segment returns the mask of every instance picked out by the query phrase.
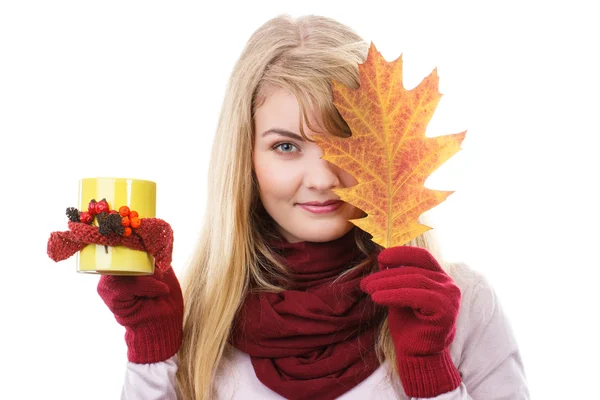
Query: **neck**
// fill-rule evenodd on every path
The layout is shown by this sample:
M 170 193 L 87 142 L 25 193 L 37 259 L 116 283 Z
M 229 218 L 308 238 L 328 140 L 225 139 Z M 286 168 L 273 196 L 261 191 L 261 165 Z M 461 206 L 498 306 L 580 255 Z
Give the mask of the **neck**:
M 366 256 L 361 252 L 356 243 L 355 236 L 355 226 L 349 232 L 337 239 L 327 242 L 314 242 L 306 241 L 291 243 L 281 236 L 269 243 L 274 251 L 278 254 L 289 272 L 290 289 L 304 289 L 328 282 L 362 261 Z

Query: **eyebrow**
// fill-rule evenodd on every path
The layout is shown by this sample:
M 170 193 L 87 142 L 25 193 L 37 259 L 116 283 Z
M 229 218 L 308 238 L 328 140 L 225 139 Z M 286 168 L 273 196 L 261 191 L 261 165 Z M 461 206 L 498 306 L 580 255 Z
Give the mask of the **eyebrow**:
M 301 136 L 293 132 L 284 129 L 278 128 L 272 128 L 263 132 L 261 136 L 264 137 L 270 134 L 276 134 L 298 140 L 299 141 L 305 141 L 305 139 Z

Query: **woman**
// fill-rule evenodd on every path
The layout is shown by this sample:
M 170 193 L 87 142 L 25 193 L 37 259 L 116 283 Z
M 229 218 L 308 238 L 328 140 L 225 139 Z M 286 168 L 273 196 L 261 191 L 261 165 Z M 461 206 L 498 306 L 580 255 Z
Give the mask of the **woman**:
M 369 45 L 347 27 L 328 18 L 309 16 L 295 19 L 283 16 L 268 21 L 253 34 L 232 72 L 213 146 L 209 174 L 208 207 L 201 239 L 184 282 L 185 312 L 177 279 L 172 270 L 149 277 L 102 277 L 97 290 L 125 329 L 129 360 L 122 397 L 128 399 L 283 399 L 390 399 L 394 398 L 479 399 L 525 399 L 529 396 L 517 343 L 491 288 L 482 276 L 463 265 L 441 267 L 426 233 L 406 245 L 383 250 L 369 240 L 370 236 L 347 220 L 364 216 L 360 210 L 339 200 L 331 190 L 356 184 L 351 174 L 320 158 L 323 152 L 310 138 L 318 132 L 340 136 L 350 136 L 350 130 L 333 105 L 330 83 L 332 78 L 354 89 L 360 84 L 357 65 L 365 60 Z

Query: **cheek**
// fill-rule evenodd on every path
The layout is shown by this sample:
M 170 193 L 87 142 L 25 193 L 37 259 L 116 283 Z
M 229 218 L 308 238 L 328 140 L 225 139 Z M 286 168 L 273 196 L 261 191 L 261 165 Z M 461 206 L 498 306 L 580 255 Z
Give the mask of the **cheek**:
M 278 201 L 287 201 L 294 197 L 299 185 L 300 179 L 298 175 L 294 170 L 288 166 L 284 168 L 281 164 L 267 158 L 257 158 L 254 163 L 255 171 L 259 187 L 260 195 L 264 205 L 266 206 Z

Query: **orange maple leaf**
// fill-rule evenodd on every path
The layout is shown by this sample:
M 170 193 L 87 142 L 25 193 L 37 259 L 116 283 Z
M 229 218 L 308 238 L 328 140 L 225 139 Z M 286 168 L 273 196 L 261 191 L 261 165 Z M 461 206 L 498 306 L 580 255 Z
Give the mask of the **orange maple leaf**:
M 359 89 L 351 89 L 338 82 L 333 81 L 334 104 L 351 129 L 352 137 L 341 138 L 330 135 L 313 135 L 316 142 L 324 151 L 324 159 L 347 171 L 357 179 L 358 184 L 349 188 L 333 189 L 341 199 L 368 213 L 365 218 L 351 220 L 355 225 L 371 234 L 375 242 L 387 248 L 404 244 L 431 228 L 417 222 L 420 215 L 445 200 L 454 191 L 438 191 L 425 188 L 424 183 L 427 177 L 459 150 L 466 132 L 429 138 L 425 136 L 426 128 L 441 97 L 438 88 L 439 80 L 436 69 L 411 91 L 403 88 L 401 56 L 388 64 L 371 42 L 367 59 L 364 64 L 359 64 L 360 84 Z

